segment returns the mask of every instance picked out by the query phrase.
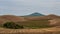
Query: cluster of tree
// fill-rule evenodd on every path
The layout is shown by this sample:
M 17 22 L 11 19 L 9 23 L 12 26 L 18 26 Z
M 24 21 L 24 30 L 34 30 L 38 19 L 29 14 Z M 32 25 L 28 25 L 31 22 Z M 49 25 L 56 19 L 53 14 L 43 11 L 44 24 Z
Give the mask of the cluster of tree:
M 23 29 L 24 27 L 13 22 L 7 22 L 3 24 L 3 27 L 11 29 Z

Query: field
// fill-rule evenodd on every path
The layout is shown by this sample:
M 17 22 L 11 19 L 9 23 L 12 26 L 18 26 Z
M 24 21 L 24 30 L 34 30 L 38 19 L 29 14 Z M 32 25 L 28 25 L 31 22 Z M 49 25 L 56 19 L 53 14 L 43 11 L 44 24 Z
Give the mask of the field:
M 22 21 L 20 21 L 21 19 L 19 19 L 20 17 L 19 18 L 15 16 L 12 16 L 10 17 L 10 16 L 7 17 L 7 16 L 3 17 L 3 19 L 5 19 L 5 20 L 2 20 L 3 22 L 1 22 L 2 23 L 2 25 L 5 23 L 5 20 L 8 20 L 11 21 L 17 24 L 23 26 L 24 28 L 23 29 L 8 29 L 4 27 L 0 27 L 0 34 L 60 34 L 60 28 L 57 27 L 54 27 L 54 26 L 50 25 L 50 23 L 49 20 L 52 20 L 47 18 L 47 17 L 44 19 L 44 17 L 40 19 L 39 19 L 40 17 L 39 18 L 38 17 L 36 19 L 33 17 L 34 18 L 33 20 L 28 20 L 28 19 L 25 19 L 25 20 L 24 19 Z M 18 20 L 16 21 L 16 19 Z M 9 18 L 8 18 L 9 17 Z M 30 17 L 31 18 L 31 17 Z M 38 18 L 38 19 L 37 19 Z M 12 19 L 13 19 L 13 20 Z M 57 20 L 56 20 L 57 21 Z M 7 22 L 7 21 L 6 21 Z M 3 23 L 4 22 L 4 23 Z M 52 22 L 53 23 L 53 22 Z
M 28 21 L 20 22 L 16 22 L 20 25 L 22 25 L 26 28 L 42 28 L 51 27 L 49 26 L 50 22 L 47 20 L 31 20 L 33 21 Z
M 35 20 L 37 21 L 34 20 L 30 21 L 18 22 L 17 23 L 17 24 L 25 26 L 24 27 L 24 29 L 10 29 L 4 28 L 0 28 L 0 34 L 59 34 L 60 32 L 60 28 L 54 28 L 50 26 L 49 25 L 50 22 L 47 20 L 49 19 L 45 20 Z
M 52 28 L 48 28 L 36 29 L 6 29 L 0 28 L 0 34 L 60 34 L 60 28 L 54 28 L 56 27 Z

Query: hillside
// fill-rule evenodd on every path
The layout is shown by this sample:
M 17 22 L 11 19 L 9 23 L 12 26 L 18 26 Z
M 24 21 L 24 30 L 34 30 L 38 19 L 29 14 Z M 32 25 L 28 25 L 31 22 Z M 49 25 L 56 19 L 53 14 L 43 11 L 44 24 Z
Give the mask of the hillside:
M 49 26 L 50 28 L 51 21 L 48 20 L 59 19 L 60 19 L 60 16 L 52 15 L 40 16 L 32 16 L 24 17 L 12 15 L 3 15 L 1 16 L 0 17 L 0 25 L 5 23 L 6 22 L 10 22 L 11 21 L 16 23 L 20 25 L 22 25 L 26 28 L 41 28 L 48 27 Z
M 0 24 L 2 24 L 6 22 L 12 21 L 13 22 L 25 21 L 24 17 L 22 17 L 11 15 L 3 15 L 1 16 L 0 17 Z

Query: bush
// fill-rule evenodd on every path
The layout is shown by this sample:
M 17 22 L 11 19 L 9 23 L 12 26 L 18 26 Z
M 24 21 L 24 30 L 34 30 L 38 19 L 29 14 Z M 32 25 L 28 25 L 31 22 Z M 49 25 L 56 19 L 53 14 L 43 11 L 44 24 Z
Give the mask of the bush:
M 14 23 L 15 22 L 7 22 L 3 24 L 3 27 L 13 29 L 20 29 L 24 28 L 24 27 Z

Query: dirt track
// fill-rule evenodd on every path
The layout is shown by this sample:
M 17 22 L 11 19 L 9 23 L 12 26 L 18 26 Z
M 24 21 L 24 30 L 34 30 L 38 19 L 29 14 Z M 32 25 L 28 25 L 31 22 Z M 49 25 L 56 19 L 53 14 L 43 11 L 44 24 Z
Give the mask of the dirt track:
M 13 29 L 3 29 L 1 27 L 0 31 L 0 34 L 60 34 L 60 28 L 49 28 L 37 29 L 15 29 L 17 30 Z

